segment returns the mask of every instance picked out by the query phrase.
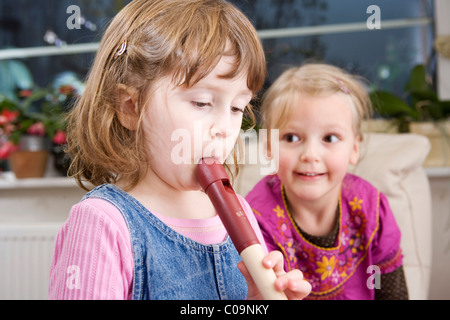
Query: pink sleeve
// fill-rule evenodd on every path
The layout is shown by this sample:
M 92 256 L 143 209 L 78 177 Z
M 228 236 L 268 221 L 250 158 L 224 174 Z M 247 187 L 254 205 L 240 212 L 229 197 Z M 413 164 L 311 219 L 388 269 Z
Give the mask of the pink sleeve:
M 123 300 L 131 298 L 131 294 L 133 275 L 133 262 L 130 238 L 127 226 L 121 214 L 113 205 L 106 201 L 98 199 L 87 199 L 76 205 L 72 209 L 69 217 L 57 235 L 55 243 L 55 249 L 50 270 L 49 299 L 88 300 L 100 299 L 105 300 Z
M 241 205 L 245 211 L 250 223 L 254 230 L 257 237 L 263 248 L 265 253 L 266 253 L 267 255 L 268 251 L 265 241 L 258 223 L 253 213 L 253 211 L 248 203 L 242 196 L 238 195 L 238 198 L 241 204 Z

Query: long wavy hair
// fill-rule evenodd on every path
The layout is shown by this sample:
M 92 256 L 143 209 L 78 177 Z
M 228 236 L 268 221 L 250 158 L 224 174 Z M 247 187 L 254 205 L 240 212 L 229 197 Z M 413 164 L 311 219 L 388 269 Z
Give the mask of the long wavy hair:
M 220 0 L 134 0 L 117 14 L 108 27 L 103 37 L 92 68 L 87 78 L 85 91 L 69 115 L 68 136 L 68 152 L 72 159 L 70 173 L 81 187 L 88 190 L 85 181 L 95 186 L 105 183 L 115 183 L 123 178 L 127 183 L 125 189 L 133 188 L 139 181 L 147 167 L 147 155 L 143 146 L 143 133 L 139 122 L 136 130 L 129 130 L 122 125 L 118 117 L 119 100 L 118 87 L 125 86 L 134 89 L 138 95 L 138 113 L 141 120 L 146 103 L 151 98 L 150 89 L 157 80 L 171 75 L 175 84 L 190 87 L 210 73 L 215 67 L 223 55 L 232 55 L 236 62 L 233 70 L 224 77 L 232 78 L 240 74 L 247 74 L 248 88 L 256 95 L 262 86 L 266 75 L 266 65 L 263 48 L 255 29 L 245 15 L 230 3 Z

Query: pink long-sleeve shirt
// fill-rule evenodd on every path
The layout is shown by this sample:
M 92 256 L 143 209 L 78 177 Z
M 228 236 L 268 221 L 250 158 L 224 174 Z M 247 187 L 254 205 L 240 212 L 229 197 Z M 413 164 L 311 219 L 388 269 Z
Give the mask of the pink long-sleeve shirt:
M 95 299 L 110 300 L 122 300 L 131 299 L 132 294 L 134 266 L 130 236 L 127 225 L 119 210 L 109 202 L 101 199 L 87 199 L 72 207 L 69 217 L 58 233 L 55 242 L 55 249 L 50 270 L 49 299 L 72 299 L 91 300 Z M 176 231 L 183 235 L 203 244 L 216 244 L 222 242 L 226 237 L 227 233 L 220 219 L 217 215 L 211 218 L 194 220 L 169 218 L 154 212 L 152 213 Z M 261 233 L 256 220 L 248 204 L 242 197 L 238 196 L 251 224 L 266 252 L 267 250 Z

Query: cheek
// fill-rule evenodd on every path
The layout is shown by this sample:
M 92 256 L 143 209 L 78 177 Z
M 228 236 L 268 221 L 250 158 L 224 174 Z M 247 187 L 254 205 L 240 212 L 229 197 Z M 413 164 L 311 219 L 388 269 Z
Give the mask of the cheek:
M 329 172 L 333 172 L 342 176 L 345 175 L 351 162 L 351 153 L 347 150 L 341 150 L 337 152 L 332 152 L 327 155 L 325 162 Z
M 234 146 L 236 143 L 238 138 L 241 133 L 241 126 L 242 122 L 240 120 L 238 123 L 234 125 L 230 135 L 226 138 L 226 143 L 229 145 Z
M 143 131 L 145 142 L 145 150 L 152 165 L 156 165 L 156 163 L 168 163 L 166 164 L 181 162 L 177 159 L 172 159 L 173 156 L 172 151 L 180 145 L 184 146 L 188 140 L 187 141 L 183 135 L 178 141 L 177 137 L 177 133 L 181 131 L 173 127 L 172 124 L 162 119 L 159 121 L 148 121 L 143 127 Z M 184 163 L 188 160 L 182 158 Z
M 287 171 L 292 171 L 295 167 L 298 161 L 298 155 L 292 150 L 284 148 L 280 146 L 278 154 L 274 154 L 275 163 L 278 167 L 278 171 L 280 175 L 284 175 Z

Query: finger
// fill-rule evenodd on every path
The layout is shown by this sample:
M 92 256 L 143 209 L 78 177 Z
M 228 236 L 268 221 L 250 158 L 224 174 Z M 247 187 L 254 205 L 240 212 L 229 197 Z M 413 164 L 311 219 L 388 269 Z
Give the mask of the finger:
M 294 294 L 297 299 L 303 299 L 307 296 L 308 296 L 312 289 L 312 287 L 310 283 L 304 280 L 302 280 L 295 285 L 297 289 L 293 290 L 292 289 L 293 296 Z
M 303 273 L 298 269 L 294 269 L 286 274 L 286 277 L 288 277 L 288 279 L 296 280 L 300 280 L 299 281 L 303 280 Z
M 277 289 L 282 290 L 290 289 L 295 291 L 296 290 L 299 283 L 303 281 L 303 275 L 301 271 L 297 269 L 295 269 L 287 273 L 285 273 L 279 276 L 276 281 L 276 285 Z
M 282 253 L 279 251 L 271 251 L 269 254 L 264 257 L 263 261 L 263 265 L 267 268 L 273 268 L 276 274 L 278 275 L 284 273 L 284 269 L 283 264 L 284 266 L 284 261 Z
M 276 282 L 276 286 L 277 290 L 282 291 L 286 294 L 287 298 L 290 300 L 302 299 L 309 295 L 311 291 L 311 286 L 307 281 L 301 280 L 297 281 L 284 279 Z
M 286 296 L 290 299 L 302 299 L 310 293 L 311 289 L 311 285 L 307 281 L 303 280 L 303 275 L 301 271 L 296 269 L 289 272 L 280 276 L 275 282 L 275 286 L 277 290 L 285 292 Z

